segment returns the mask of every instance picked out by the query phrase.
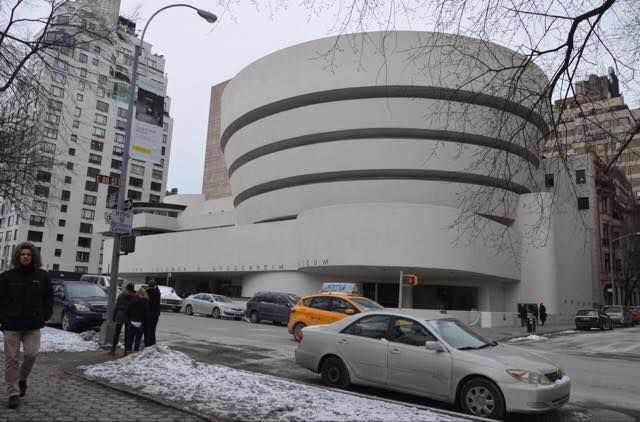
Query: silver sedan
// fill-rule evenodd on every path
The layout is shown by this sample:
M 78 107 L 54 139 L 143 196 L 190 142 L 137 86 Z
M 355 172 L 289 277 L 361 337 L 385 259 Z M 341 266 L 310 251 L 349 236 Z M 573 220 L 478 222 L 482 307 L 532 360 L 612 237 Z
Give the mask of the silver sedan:
M 240 319 L 244 317 L 244 307 L 234 302 L 225 296 L 221 295 L 205 293 L 199 293 L 190 296 L 182 301 L 182 309 L 186 314 L 191 315 L 195 313 L 208 315 L 214 318 L 229 318 Z
M 424 396 L 458 405 L 462 411 L 478 416 L 500 419 L 508 412 L 540 413 L 560 407 L 570 399 L 570 379 L 557 364 L 545 358 L 516 347 L 487 341 L 460 322 L 437 312 L 427 318 L 418 318 L 400 313 L 379 311 L 355 315 L 329 325 L 310 326 L 303 329 L 302 338 L 295 353 L 296 362 L 301 366 L 321 375 L 324 383 L 334 387 L 347 388 L 351 383 L 379 387 Z

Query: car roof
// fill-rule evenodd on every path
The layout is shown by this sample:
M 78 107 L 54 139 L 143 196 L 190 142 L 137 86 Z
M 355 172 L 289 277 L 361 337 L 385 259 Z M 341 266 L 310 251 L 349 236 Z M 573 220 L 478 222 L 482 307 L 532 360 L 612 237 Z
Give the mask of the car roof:
M 381 314 L 395 316 L 400 317 L 404 317 L 419 320 L 429 320 L 452 319 L 458 319 L 451 315 L 446 314 L 439 311 L 429 310 L 418 310 L 421 312 L 419 314 L 415 314 L 406 312 L 399 311 L 394 309 L 385 309 L 383 310 L 369 311 L 364 315 Z
M 328 296 L 333 297 L 333 296 L 349 298 L 363 298 L 363 296 L 355 294 L 351 294 L 342 292 L 323 292 L 319 293 L 316 293 L 303 296 L 301 299 L 305 299 L 315 297 L 319 297 Z

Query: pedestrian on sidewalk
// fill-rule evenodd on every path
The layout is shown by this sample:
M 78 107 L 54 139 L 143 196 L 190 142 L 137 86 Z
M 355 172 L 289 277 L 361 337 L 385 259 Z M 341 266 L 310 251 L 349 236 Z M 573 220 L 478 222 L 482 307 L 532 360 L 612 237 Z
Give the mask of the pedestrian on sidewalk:
M 127 310 L 133 298 L 136 296 L 134 286 L 132 283 L 128 283 L 125 287 L 120 295 L 118 296 L 114 313 L 113 320 L 116 324 L 115 327 L 115 331 L 112 343 L 112 347 L 108 354 L 115 355 L 116 348 L 119 340 L 122 328 L 126 320 Z M 125 325 L 125 340 L 127 329 Z
M 156 345 L 156 328 L 159 320 L 160 312 L 160 305 L 161 293 L 155 280 L 151 279 L 148 283 L 148 287 L 146 291 L 149 297 L 149 322 L 145 331 L 144 341 L 145 347 Z
M 132 300 L 126 312 L 125 346 L 124 356 L 125 356 L 131 351 L 133 346 L 133 351 L 139 351 L 142 338 L 146 325 L 148 324 L 149 312 L 148 296 L 144 288 L 139 288 L 136 295 Z
M 534 303 L 532 306 L 532 313 L 535 320 L 536 324 L 539 323 L 539 312 L 538 305 Z
M 40 252 L 31 242 L 24 242 L 17 246 L 11 261 L 13 268 L 0 274 L 0 323 L 4 338 L 5 368 L 5 378 L 8 396 L 8 407 L 15 410 L 20 404 L 19 398 L 25 396 L 27 389 L 27 379 L 34 365 L 40 349 L 40 330 L 51 316 L 53 311 L 53 290 L 50 277 L 47 272 L 41 269 L 42 265 Z M 21 342 L 24 350 L 23 363 L 19 363 L 20 348 Z
M 542 302 L 541 301 L 539 308 L 539 311 L 541 324 L 543 327 L 546 321 L 547 317 L 547 315 L 546 308 Z
M 518 304 L 518 311 L 519 317 L 521 321 L 521 326 L 524 328 L 527 317 L 527 310 L 525 305 L 523 304 Z

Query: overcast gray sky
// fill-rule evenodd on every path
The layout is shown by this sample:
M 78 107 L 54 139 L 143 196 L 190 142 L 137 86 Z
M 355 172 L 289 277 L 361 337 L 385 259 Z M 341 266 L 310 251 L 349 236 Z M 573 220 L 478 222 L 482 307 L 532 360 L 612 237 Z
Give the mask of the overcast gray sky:
M 211 86 L 233 77 L 243 68 L 258 59 L 277 50 L 302 42 L 327 36 L 333 23 L 330 16 L 308 20 L 306 10 L 293 5 L 287 10 L 278 11 L 274 14 L 267 10 L 258 11 L 245 0 L 233 8 L 234 15 L 223 15 L 217 10 L 215 1 L 189 0 L 189 4 L 215 13 L 221 18 L 215 26 L 209 24 L 188 8 L 175 8 L 164 11 L 154 18 L 144 39 L 154 45 L 154 52 L 165 55 L 168 80 L 168 93 L 172 100 L 171 114 L 174 120 L 173 140 L 168 179 L 168 188 L 177 187 L 180 193 L 201 193 L 210 91 Z M 138 11 L 138 27 L 141 32 L 148 18 L 159 8 L 177 2 L 169 0 L 122 0 L 121 14 L 127 16 L 134 10 Z

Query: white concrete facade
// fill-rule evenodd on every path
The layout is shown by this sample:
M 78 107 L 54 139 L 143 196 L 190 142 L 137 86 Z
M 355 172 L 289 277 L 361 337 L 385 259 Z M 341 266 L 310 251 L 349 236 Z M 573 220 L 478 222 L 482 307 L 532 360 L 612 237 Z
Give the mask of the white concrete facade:
M 206 201 L 193 195 L 167 197 L 167 202 L 181 202 L 188 207 L 176 217 L 174 232 L 138 237 L 136 252 L 121 259 L 121 272 L 130 279 L 170 276 L 181 293 L 205 289 L 239 292 L 244 298 L 264 289 L 302 294 L 315 292 L 323 281 L 354 281 L 371 296 L 389 301 L 390 286 L 397 287 L 400 270 L 419 275 L 419 287 L 403 289 L 403 307 L 446 307 L 452 310 L 480 310 L 483 325 L 513 324 L 517 303 L 545 303 L 553 317 L 565 318 L 592 301 L 592 274 L 571 223 L 580 215 L 576 207 L 559 211 L 549 193 L 539 191 L 540 159 L 537 147 L 548 131 L 544 109 L 529 111 L 532 97 L 547 82 L 543 71 L 529 66 L 522 76 L 522 91 L 506 89 L 507 74 L 490 74 L 469 57 L 473 54 L 489 66 L 519 62 L 522 58 L 506 49 L 467 38 L 420 32 L 390 32 L 347 35 L 345 41 L 359 47 L 335 49 L 328 64 L 319 55 L 339 41 L 335 37 L 317 40 L 278 51 L 249 65 L 226 85 L 221 102 L 221 144 L 229 171 L 232 196 L 227 202 Z M 413 59 L 425 45 L 432 46 L 420 61 Z M 143 217 L 138 215 L 133 228 L 141 227 Z

